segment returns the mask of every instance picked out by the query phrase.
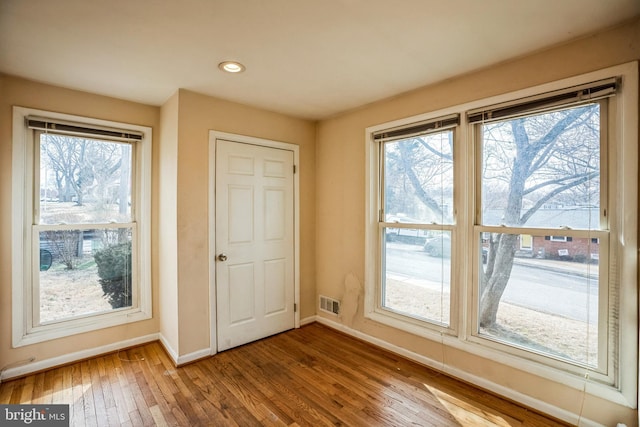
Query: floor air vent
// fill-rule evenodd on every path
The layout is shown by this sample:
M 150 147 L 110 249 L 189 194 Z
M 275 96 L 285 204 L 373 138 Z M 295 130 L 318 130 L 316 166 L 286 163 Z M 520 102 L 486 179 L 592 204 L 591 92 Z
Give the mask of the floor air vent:
M 340 308 L 340 302 L 338 301 L 321 295 L 320 298 L 320 309 L 323 311 L 328 312 L 334 314 L 339 314 Z

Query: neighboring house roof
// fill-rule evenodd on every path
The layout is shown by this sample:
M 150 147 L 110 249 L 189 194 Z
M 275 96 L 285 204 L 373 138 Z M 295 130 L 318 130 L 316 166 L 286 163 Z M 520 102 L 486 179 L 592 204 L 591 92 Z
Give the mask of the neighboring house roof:
M 538 209 L 524 225 L 528 227 L 537 227 L 552 228 L 569 227 L 573 229 L 588 229 L 599 228 L 600 216 L 600 211 L 598 207 L 564 207 L 566 208 L 543 209 Z M 483 224 L 488 225 L 499 225 L 503 224 L 503 209 L 491 209 L 483 211 Z

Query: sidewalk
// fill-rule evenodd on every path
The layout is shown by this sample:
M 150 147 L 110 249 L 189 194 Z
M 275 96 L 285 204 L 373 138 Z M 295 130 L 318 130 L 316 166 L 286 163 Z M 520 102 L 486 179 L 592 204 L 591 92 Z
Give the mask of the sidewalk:
M 514 265 L 521 265 L 536 268 L 538 268 L 559 273 L 577 276 L 587 278 L 597 279 L 599 274 L 599 265 L 565 261 L 530 258 L 520 258 L 516 257 L 514 260 Z

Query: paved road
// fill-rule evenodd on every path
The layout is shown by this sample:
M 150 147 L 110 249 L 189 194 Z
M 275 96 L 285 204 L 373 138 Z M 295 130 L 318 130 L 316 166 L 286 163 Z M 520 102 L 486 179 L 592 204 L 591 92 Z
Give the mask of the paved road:
M 503 301 L 535 310 L 554 314 L 581 321 L 597 324 L 598 286 L 597 280 L 581 277 L 574 274 L 569 274 L 529 266 L 514 264 L 510 280 L 503 296 Z M 386 269 L 387 273 L 422 286 L 440 289 L 443 284 L 447 287 L 450 280 L 450 260 L 430 256 L 421 250 L 421 246 L 392 243 L 387 246 Z

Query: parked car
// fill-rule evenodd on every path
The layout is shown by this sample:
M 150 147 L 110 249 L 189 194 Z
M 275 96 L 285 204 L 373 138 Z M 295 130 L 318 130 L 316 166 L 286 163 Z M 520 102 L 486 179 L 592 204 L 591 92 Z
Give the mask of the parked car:
M 451 238 L 449 234 L 442 233 L 431 237 L 427 238 L 423 246 L 423 250 L 431 256 L 443 257 L 450 257 L 451 253 Z
M 449 233 L 443 233 L 427 238 L 423 246 L 423 250 L 431 256 L 438 257 L 451 257 L 451 238 Z M 488 248 L 482 247 L 482 264 L 487 263 L 488 257 Z
M 409 228 L 404 228 L 400 227 L 398 228 L 388 227 L 386 230 L 387 241 L 399 241 L 411 244 L 421 245 L 424 241 L 427 231 L 423 229 Z M 421 220 L 416 219 L 404 216 L 388 216 L 385 222 L 403 224 L 420 224 Z
M 51 252 L 48 250 L 44 249 L 40 249 L 40 271 L 48 271 L 51 266 L 53 261 L 53 257 Z

